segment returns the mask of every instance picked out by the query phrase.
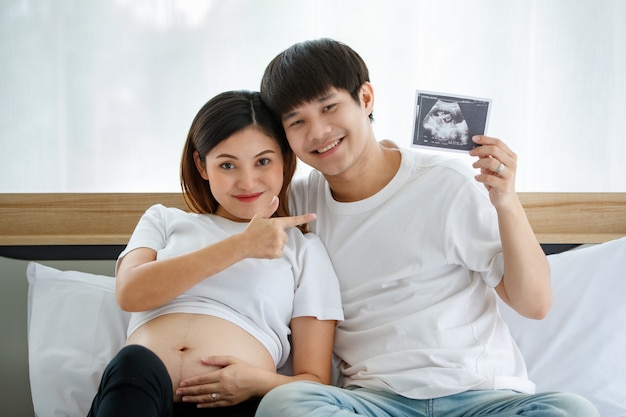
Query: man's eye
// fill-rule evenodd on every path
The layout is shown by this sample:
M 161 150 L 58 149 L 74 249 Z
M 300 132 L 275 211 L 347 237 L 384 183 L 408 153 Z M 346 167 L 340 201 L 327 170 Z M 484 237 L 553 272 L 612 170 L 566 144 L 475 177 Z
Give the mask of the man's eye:
M 301 120 L 297 120 L 289 124 L 290 127 L 296 126 L 303 123 L 303 121 Z
M 328 105 L 323 108 L 323 112 L 326 112 L 330 110 L 334 107 L 335 107 L 336 104 L 331 104 L 329 105 Z

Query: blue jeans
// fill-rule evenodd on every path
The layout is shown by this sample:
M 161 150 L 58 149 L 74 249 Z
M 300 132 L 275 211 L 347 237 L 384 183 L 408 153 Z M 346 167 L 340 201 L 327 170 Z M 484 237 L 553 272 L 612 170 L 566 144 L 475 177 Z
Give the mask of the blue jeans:
M 589 401 L 577 395 L 565 393 L 545 393 L 529 395 L 506 390 L 469 391 L 445 397 L 426 400 L 410 399 L 396 394 L 360 388 L 351 388 L 345 389 L 308 382 L 294 382 L 274 388 L 262 399 L 255 417 L 307 417 L 311 416 L 320 417 L 330 416 L 343 417 L 358 415 L 372 417 L 466 417 L 490 416 L 500 417 L 517 415 L 539 417 L 600 417 L 599 413 Z

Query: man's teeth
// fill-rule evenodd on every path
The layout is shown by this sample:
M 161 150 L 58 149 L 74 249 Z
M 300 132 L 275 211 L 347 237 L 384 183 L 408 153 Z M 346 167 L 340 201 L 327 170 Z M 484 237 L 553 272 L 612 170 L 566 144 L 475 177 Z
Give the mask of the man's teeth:
M 339 144 L 340 140 L 336 140 L 336 141 L 325 147 L 317 150 L 317 153 L 324 153 L 328 151 L 333 148 Z

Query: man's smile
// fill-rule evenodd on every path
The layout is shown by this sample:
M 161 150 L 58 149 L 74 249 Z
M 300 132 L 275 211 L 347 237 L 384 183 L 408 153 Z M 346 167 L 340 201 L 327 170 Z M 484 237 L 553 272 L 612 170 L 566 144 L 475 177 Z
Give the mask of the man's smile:
M 316 150 L 315 152 L 319 153 L 317 154 L 322 154 L 327 152 L 337 146 L 341 141 L 341 139 L 337 139 L 339 140 L 334 141 L 326 146 Z

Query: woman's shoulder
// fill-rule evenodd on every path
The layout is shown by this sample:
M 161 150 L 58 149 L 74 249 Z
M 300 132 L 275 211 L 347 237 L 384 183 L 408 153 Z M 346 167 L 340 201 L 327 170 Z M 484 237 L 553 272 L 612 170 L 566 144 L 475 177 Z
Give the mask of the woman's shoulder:
M 160 203 L 158 203 L 149 207 L 144 213 L 142 217 L 152 219 L 155 221 L 163 222 L 165 224 L 169 224 L 181 222 L 195 221 L 203 215 L 191 212 L 190 212 L 174 207 L 168 207 Z
M 327 252 L 323 243 L 319 236 L 312 232 L 303 233 L 301 230 L 296 227 L 291 227 L 284 230 L 288 236 L 288 240 L 286 246 L 295 252 L 301 254 L 308 253 L 310 257 L 313 254 L 320 252 L 326 256 Z
M 302 242 L 312 242 L 320 240 L 320 239 L 316 234 L 311 232 L 303 233 L 299 228 L 295 227 L 291 227 L 284 229 L 290 239 L 292 238 L 298 240 Z
M 194 214 L 183 210 L 176 207 L 168 207 L 160 203 L 156 203 L 149 207 L 146 211 L 146 213 L 152 213 L 165 215 L 176 216 L 188 216 Z

